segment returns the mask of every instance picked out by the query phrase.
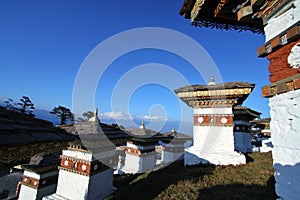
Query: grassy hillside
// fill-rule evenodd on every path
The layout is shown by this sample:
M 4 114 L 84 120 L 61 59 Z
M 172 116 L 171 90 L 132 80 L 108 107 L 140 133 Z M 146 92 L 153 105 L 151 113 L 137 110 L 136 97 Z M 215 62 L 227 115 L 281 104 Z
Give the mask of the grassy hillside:
M 273 175 L 272 158 L 271 153 L 253 153 L 248 156 L 248 161 L 247 165 L 235 166 L 200 166 L 184 167 L 182 162 L 176 162 L 166 167 L 159 170 L 137 175 L 119 175 L 114 177 L 114 186 L 117 187 L 117 191 L 106 199 L 108 200 L 119 199 L 200 199 L 252 199 L 276 199 L 275 192 Z

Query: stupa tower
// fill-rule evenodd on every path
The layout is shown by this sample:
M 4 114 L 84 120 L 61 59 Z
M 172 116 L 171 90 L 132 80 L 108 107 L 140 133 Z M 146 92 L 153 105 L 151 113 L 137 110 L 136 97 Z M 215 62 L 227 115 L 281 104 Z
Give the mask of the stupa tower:
M 176 89 L 175 92 L 178 96 L 181 99 L 189 106 L 193 108 L 194 125 L 193 126 L 193 146 L 185 150 L 185 165 L 191 165 L 203 163 L 209 163 L 219 165 L 227 165 L 231 164 L 235 165 L 240 164 L 245 164 L 246 160 L 244 155 L 234 151 L 234 136 L 233 127 L 234 129 L 233 110 L 234 106 L 239 105 L 245 100 L 252 91 L 255 85 L 247 82 L 229 82 L 220 84 L 216 84 L 212 76 L 208 85 L 192 85 Z

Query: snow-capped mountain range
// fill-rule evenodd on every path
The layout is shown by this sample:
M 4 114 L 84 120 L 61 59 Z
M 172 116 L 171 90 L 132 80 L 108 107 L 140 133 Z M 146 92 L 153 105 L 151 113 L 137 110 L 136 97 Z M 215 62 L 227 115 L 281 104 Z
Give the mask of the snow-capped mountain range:
M 106 112 L 104 113 L 99 113 L 98 116 L 101 122 L 109 124 L 115 123 L 123 126 L 127 129 L 140 127 L 142 121 L 144 121 L 146 128 L 155 130 L 162 133 L 171 131 L 174 127 L 176 131 L 184 133 L 188 135 L 192 135 L 192 122 L 184 122 L 177 120 L 172 120 L 168 119 L 163 116 L 152 116 L 148 115 L 144 116 L 138 116 L 127 113 L 119 112 Z M 60 121 L 55 115 L 51 114 L 49 110 L 35 108 L 33 112 L 36 118 L 37 118 L 52 122 L 54 126 L 58 125 Z M 5 101 L 9 99 L 6 97 L 0 97 L 0 106 L 4 106 L 6 105 Z M 77 117 L 83 117 L 81 116 L 74 116 Z M 11 102 L 15 104 L 15 101 Z

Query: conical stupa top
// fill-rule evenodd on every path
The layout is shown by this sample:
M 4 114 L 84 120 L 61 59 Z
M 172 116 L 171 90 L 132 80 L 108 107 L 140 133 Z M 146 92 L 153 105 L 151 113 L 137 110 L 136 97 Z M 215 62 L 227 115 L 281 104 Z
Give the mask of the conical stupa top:
M 98 108 L 96 108 L 96 110 L 94 114 L 94 117 L 97 118 L 98 118 Z
M 144 120 L 142 120 L 142 123 L 140 127 L 138 128 L 145 129 Z
M 208 84 L 209 85 L 216 85 L 216 83 L 214 81 L 214 76 L 212 75 L 211 74 L 210 81 Z
M 177 138 L 177 131 L 176 133 L 174 126 L 171 131 L 172 136 L 174 133 L 175 138 Z
M 94 116 L 89 119 L 88 121 L 91 122 L 99 122 L 98 115 L 98 109 L 97 107 L 95 113 L 94 111 Z

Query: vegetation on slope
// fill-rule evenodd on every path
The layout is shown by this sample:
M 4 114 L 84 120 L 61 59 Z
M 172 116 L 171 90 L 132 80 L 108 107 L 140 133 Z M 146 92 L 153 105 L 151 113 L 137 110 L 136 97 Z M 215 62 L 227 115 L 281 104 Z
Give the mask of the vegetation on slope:
M 262 199 L 266 200 L 276 198 L 273 178 L 274 170 L 272 166 L 272 157 L 271 153 L 254 153 L 248 155 L 248 161 L 247 165 L 233 166 L 221 166 L 201 165 L 189 167 L 184 167 L 183 162 L 179 161 L 159 170 L 135 175 L 119 175 L 114 177 L 114 186 L 118 188 L 115 193 L 108 197 L 109 200 L 118 199 L 205 199 Z

